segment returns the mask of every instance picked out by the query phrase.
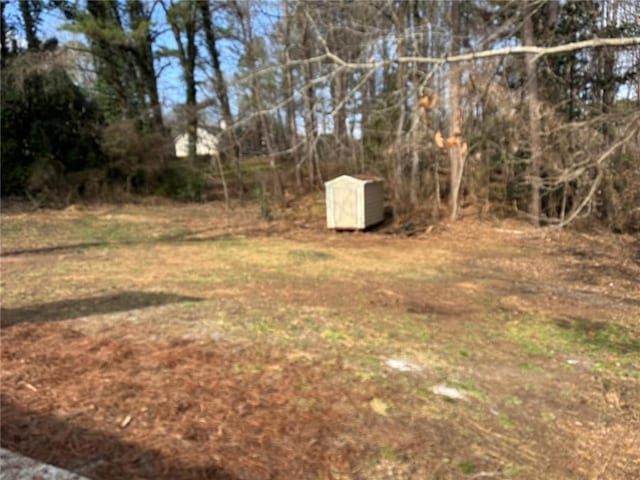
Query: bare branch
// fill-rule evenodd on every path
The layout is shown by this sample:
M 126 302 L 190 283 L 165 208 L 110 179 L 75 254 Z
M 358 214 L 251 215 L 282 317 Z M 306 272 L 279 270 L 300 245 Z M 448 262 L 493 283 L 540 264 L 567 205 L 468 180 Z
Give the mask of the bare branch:
M 593 181 L 591 187 L 589 191 L 581 203 L 569 214 L 567 218 L 550 228 L 550 230 L 554 230 L 561 229 L 573 222 L 582 211 L 592 199 L 603 178 L 603 169 L 598 165 L 597 170 L 598 172 L 596 177 Z
M 474 52 L 459 55 L 440 57 L 408 56 L 401 56 L 394 60 L 386 60 L 375 62 L 348 62 L 328 50 L 325 56 L 335 63 L 345 68 L 355 70 L 360 69 L 377 68 L 396 63 L 434 64 L 440 65 L 464 62 L 479 59 L 511 55 L 534 54 L 536 59 L 545 56 L 588 48 L 615 47 L 623 47 L 640 45 L 640 37 L 630 37 L 626 38 L 597 38 L 589 40 L 569 43 L 552 47 L 520 46 Z
M 588 169 L 594 166 L 599 166 L 612 155 L 614 154 L 617 149 L 626 143 L 637 134 L 640 127 L 637 123 L 632 125 L 629 133 L 612 145 L 606 150 L 595 160 L 585 160 L 585 161 L 573 166 L 570 170 L 568 169 L 564 170 L 556 180 L 551 184 L 556 185 L 560 185 L 569 182 L 578 178 Z

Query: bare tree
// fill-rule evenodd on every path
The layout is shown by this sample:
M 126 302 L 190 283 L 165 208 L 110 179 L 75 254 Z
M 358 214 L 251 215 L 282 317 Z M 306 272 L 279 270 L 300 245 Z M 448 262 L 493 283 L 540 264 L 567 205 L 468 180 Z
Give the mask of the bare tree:
M 286 104 L 286 121 L 289 133 L 289 150 L 293 155 L 298 143 L 298 134 L 296 124 L 296 104 L 294 96 L 294 68 L 290 65 L 291 61 L 292 40 L 291 31 L 291 12 L 288 0 L 283 0 L 282 5 L 282 32 L 284 71 L 284 92 Z M 301 177 L 297 175 L 296 180 L 298 189 L 301 187 Z
M 539 225 L 541 209 L 540 204 L 541 185 L 540 172 L 540 164 L 542 159 L 540 105 L 538 94 L 538 87 L 536 61 L 536 57 L 529 52 L 526 56 L 527 90 L 530 143 L 531 156 L 528 176 L 530 180 L 531 190 L 531 195 L 529 212 L 535 225 Z M 535 40 L 531 9 L 525 15 L 523 23 L 523 42 L 525 46 L 531 46 L 535 45 Z M 533 4 L 529 1 L 528 7 Z
M 618 37 L 572 35 L 570 19 L 578 13 L 560 2 L 503 3 L 497 9 L 478 3 L 371 2 L 364 7 L 337 0 L 329 4 L 288 0 L 277 6 L 280 18 L 273 37 L 257 38 L 255 32 L 262 28 L 261 7 L 251 0 L 227 4 L 238 11 L 238 37 L 244 71 L 230 87 L 242 92 L 241 112 L 235 122 L 246 134 L 260 137 L 276 180 L 281 167 L 291 158 L 298 188 L 302 187 L 303 166 L 307 171 L 307 188 L 317 187 L 327 152 L 334 152 L 329 168 L 355 172 L 368 171 L 386 176 L 393 205 L 407 207 L 406 213 L 429 202 L 439 205 L 443 191 L 448 197 L 450 219 L 459 217 L 463 192 L 467 202 L 477 201 L 477 183 L 482 180 L 483 201 L 514 202 L 518 208 L 525 206 L 534 222 L 553 223 L 575 209 L 597 177 L 597 169 L 577 177 L 581 127 L 569 127 L 582 116 L 590 118 L 610 137 L 602 144 L 592 138 L 593 152 L 588 155 L 593 166 L 597 155 L 622 137 L 617 124 L 599 121 L 614 115 L 619 105 L 616 86 L 630 78 L 630 70 L 600 88 L 596 103 L 594 87 L 581 82 L 575 73 L 563 71 L 569 86 L 551 80 L 565 57 L 577 64 L 584 58 L 594 59 L 592 76 L 605 82 L 605 70 L 618 68 L 620 50 L 640 44 L 640 40 L 629 27 Z M 215 29 L 204 35 L 213 67 L 214 87 L 224 120 L 229 124 L 231 102 L 224 99 L 225 88 L 216 46 Z M 609 0 L 602 22 L 608 26 L 615 24 L 617 0 Z M 209 3 L 199 6 L 203 24 L 212 25 Z M 421 102 L 435 94 L 444 100 L 436 107 L 422 108 Z M 589 8 L 582 8 L 586 19 L 573 23 L 589 27 Z M 572 132 L 565 147 L 560 134 L 566 127 Z M 434 135 L 438 131 L 446 132 L 439 147 Z M 581 114 L 563 118 L 564 108 Z M 440 178 L 448 179 L 448 189 L 440 189 Z M 559 21 L 568 33 L 557 34 Z M 446 153 L 450 168 L 441 168 Z M 442 38 L 452 38 L 448 45 Z M 631 53 L 623 58 L 637 58 Z
M 451 142 L 449 146 L 450 172 L 449 200 L 450 216 L 451 220 L 456 220 L 459 208 L 459 194 L 463 172 L 463 158 L 459 139 L 462 134 L 462 115 L 460 101 L 461 70 L 459 64 L 450 64 L 449 83 L 449 127 L 450 138 L 459 141 Z M 451 15 L 452 55 L 460 55 L 461 35 L 460 3 L 454 0 L 451 4 Z
M 266 113 L 267 107 L 264 97 L 265 93 L 257 75 L 250 75 L 251 91 L 252 101 L 258 120 L 261 132 L 260 137 L 269 157 L 269 163 L 272 175 L 273 191 L 278 201 L 283 201 L 283 188 L 277 162 L 277 154 L 274 144 L 271 123 Z M 257 70 L 258 54 L 259 46 L 263 43 L 254 34 L 251 6 L 250 2 L 242 4 L 237 4 L 237 13 L 243 36 L 243 43 L 245 46 L 244 58 L 249 72 L 253 72 Z

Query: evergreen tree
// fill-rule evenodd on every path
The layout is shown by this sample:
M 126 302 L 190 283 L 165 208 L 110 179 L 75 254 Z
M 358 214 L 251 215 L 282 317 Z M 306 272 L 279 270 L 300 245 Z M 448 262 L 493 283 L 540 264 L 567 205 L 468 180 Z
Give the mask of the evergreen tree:
M 22 54 L 11 60 L 2 71 L 1 119 L 2 131 L 2 195 L 36 195 L 48 192 L 54 194 L 57 189 L 65 186 L 65 174 L 104 166 L 105 162 L 98 145 L 98 129 L 100 122 L 100 115 L 96 107 L 71 80 L 63 67 L 55 63 L 56 52 L 35 52 Z

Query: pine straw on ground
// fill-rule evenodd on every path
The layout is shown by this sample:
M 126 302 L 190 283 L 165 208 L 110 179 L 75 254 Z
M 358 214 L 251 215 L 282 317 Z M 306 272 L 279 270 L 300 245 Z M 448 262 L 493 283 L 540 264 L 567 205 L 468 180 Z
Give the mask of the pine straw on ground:
M 418 390 L 418 381 L 411 384 L 411 376 L 399 376 L 397 381 L 354 380 L 349 364 L 338 356 L 312 357 L 288 354 L 272 346 L 185 340 L 148 342 L 102 336 L 87 336 L 63 322 L 44 324 L 18 324 L 4 330 L 2 356 L 2 447 L 75 471 L 93 479 L 137 478 L 160 479 L 386 479 L 461 479 L 460 464 L 450 465 L 452 451 L 460 458 L 473 459 L 473 472 L 504 478 L 593 478 L 613 478 L 640 471 L 640 433 L 632 427 L 640 421 L 622 398 L 611 398 L 611 412 L 601 412 L 596 392 L 574 403 L 574 408 L 585 410 L 573 418 L 591 418 L 594 422 L 571 421 L 572 415 L 545 426 L 535 421 L 535 397 L 528 397 L 533 411 L 511 409 L 512 419 L 524 427 L 530 418 L 529 433 L 495 429 L 494 420 L 481 412 L 485 409 L 473 399 L 458 410 L 453 404 L 448 418 L 439 413 L 423 414 L 424 401 L 406 392 Z M 405 403 L 404 411 L 387 416 L 371 409 L 371 401 L 383 397 L 389 405 Z M 506 373 L 497 376 L 508 380 L 509 365 L 500 363 Z M 602 414 L 610 418 L 606 424 L 597 420 Z
M 239 479 L 296 478 L 368 478 L 370 473 L 358 472 L 375 453 L 382 437 L 390 449 L 410 450 L 415 446 L 425 447 L 425 430 L 433 429 L 432 424 L 410 431 L 365 407 L 379 388 L 366 381 L 354 389 L 339 381 L 343 366 L 338 358 L 317 362 L 303 358 L 289 359 L 280 352 L 261 350 L 257 347 L 219 344 L 199 345 L 190 341 L 148 344 L 86 336 L 69 327 L 24 324 L 12 327 L 4 336 L 2 354 L 2 384 L 15 387 L 2 395 L 2 434 L 3 446 L 52 464 L 63 466 L 93 478 L 166 478 L 176 479 L 207 478 Z
M 127 227 L 105 236 L 103 250 L 82 250 L 83 236 L 51 213 L 19 219 L 3 257 L 5 303 L 15 318 L 2 318 L 2 446 L 96 479 L 325 479 L 582 478 L 640 478 L 640 384 L 637 377 L 615 378 L 616 360 L 626 360 L 621 369 L 628 374 L 637 372 L 638 325 L 635 320 L 640 304 L 640 243 L 620 237 L 579 235 L 567 232 L 545 235 L 520 223 L 493 225 L 471 221 L 439 226 L 406 240 L 381 231 L 370 234 L 327 234 L 321 221 L 316 230 L 274 221 L 255 233 L 255 221 L 221 226 L 211 219 L 224 217 L 211 206 L 132 210 L 126 221 L 165 218 L 182 225 L 186 233 L 160 241 Z M 271 303 L 284 302 L 291 309 L 329 305 L 344 313 L 363 308 L 373 331 L 392 332 L 405 313 L 429 329 L 429 350 L 449 362 L 415 376 L 396 373 L 370 379 L 354 369 L 348 345 L 335 349 L 318 347 L 319 355 L 306 355 L 283 341 L 264 341 L 264 337 L 224 335 L 225 342 L 207 336 L 149 335 L 162 324 L 174 327 L 181 309 L 145 310 L 145 323 L 125 321 L 126 312 L 111 309 L 112 295 L 103 295 L 108 321 L 52 313 L 71 296 L 95 297 L 107 279 L 137 294 L 127 310 L 164 303 L 162 295 L 147 290 L 159 282 L 143 251 L 168 267 L 164 287 L 186 299 L 212 296 L 210 283 L 184 286 L 186 270 L 219 270 L 227 253 L 211 256 L 212 244 L 206 243 L 207 256 L 196 245 L 232 234 L 251 237 L 251 242 L 228 251 L 236 252 L 260 242 L 254 269 L 310 246 L 317 253 L 340 251 L 340 275 L 355 272 L 367 281 L 354 286 L 351 276 L 319 285 L 313 276 L 281 274 L 271 286 L 252 283 L 222 284 L 232 301 L 253 307 L 256 322 L 269 313 L 256 298 L 256 291 Z M 527 341 L 542 327 L 551 338 L 540 339 L 543 348 L 562 327 L 583 342 L 600 342 L 600 350 L 572 349 L 550 353 L 499 334 L 510 328 Z M 458 377 L 480 396 L 454 405 L 434 396 L 429 388 L 437 382 Z M 411 273 L 452 252 L 434 282 L 420 282 L 386 268 L 377 273 L 365 267 L 375 259 Z M 60 283 L 72 277 L 48 271 L 54 262 L 79 268 L 78 278 L 61 289 Z M 25 228 L 46 220 L 64 233 L 64 239 L 38 229 L 25 241 Z M 228 323 L 246 321 L 247 309 L 232 307 Z M 377 398 L 390 408 L 388 416 L 371 408 Z M 71 211 L 60 214 L 82 220 L 87 212 Z M 209 304 L 199 311 L 205 321 L 212 314 Z M 588 319 L 617 327 L 613 330 L 602 329 Z M 290 242 L 281 247 L 270 236 Z M 567 365 L 567 359 L 581 360 L 578 366 Z M 53 291 L 60 297 L 42 298 Z

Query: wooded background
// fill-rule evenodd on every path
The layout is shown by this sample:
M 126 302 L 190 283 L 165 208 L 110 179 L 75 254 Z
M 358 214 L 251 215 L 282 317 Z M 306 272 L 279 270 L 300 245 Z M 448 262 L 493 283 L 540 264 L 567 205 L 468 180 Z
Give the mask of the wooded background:
M 598 223 L 618 232 L 640 232 L 640 0 L 564 1 L 403 1 L 131 0 L 124 1 L 22 0 L 2 4 L 2 195 L 24 196 L 41 205 L 64 204 L 84 198 L 123 198 L 129 195 L 166 195 L 185 200 L 258 196 L 261 202 L 284 203 L 293 196 L 321 187 L 327 177 L 342 173 L 366 173 L 384 177 L 388 201 L 397 219 L 419 215 L 456 219 L 461 208 L 521 213 L 537 224 L 562 226 L 577 221 Z M 205 126 L 220 136 L 220 155 L 204 162 L 195 155 L 195 129 Z M 179 98 L 167 108 L 158 85 L 170 70 L 177 70 Z M 192 146 L 188 161 L 176 161 L 173 152 L 173 137 L 188 131 Z M 59 42 L 49 19 L 59 18 L 61 31 L 75 34 L 73 41 Z

